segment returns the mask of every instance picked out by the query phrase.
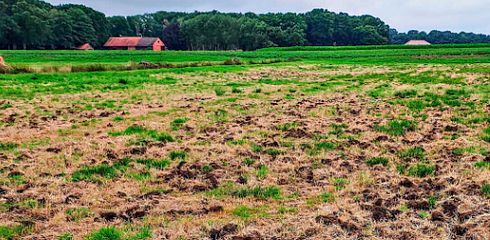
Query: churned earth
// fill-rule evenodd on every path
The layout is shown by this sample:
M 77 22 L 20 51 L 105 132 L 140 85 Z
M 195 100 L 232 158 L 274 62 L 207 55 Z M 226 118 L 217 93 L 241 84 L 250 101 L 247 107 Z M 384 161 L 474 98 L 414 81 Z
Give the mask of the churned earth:
M 489 239 L 490 232 L 490 77 L 488 64 L 448 65 L 341 65 L 288 63 L 239 69 L 235 67 L 203 68 L 178 73 L 159 70 L 126 72 L 27 74 L 15 75 L 19 80 L 6 77 L 0 100 L 0 239 L 105 239 L 189 239 Z

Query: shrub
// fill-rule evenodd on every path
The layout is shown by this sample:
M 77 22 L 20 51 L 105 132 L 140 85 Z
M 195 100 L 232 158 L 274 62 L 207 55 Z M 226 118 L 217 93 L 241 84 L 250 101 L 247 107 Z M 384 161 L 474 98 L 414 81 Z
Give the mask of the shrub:
M 386 158 L 384 157 L 373 157 L 375 158 L 368 159 L 366 162 L 367 165 L 371 166 L 380 165 L 387 166 L 389 162 L 390 161 Z

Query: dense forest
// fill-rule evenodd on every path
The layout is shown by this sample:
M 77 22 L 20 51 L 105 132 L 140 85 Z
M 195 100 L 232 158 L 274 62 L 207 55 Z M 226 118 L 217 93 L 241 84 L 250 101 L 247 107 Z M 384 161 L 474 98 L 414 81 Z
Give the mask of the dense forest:
M 321 9 L 315 9 L 306 13 L 272 13 L 264 14 L 244 13 L 196 12 L 192 13 L 172 12 L 161 12 L 132 16 L 117 16 L 107 17 L 102 13 L 81 5 L 69 5 L 53 6 L 40 0 L 0 0 L 0 48 L 7 49 L 70 49 L 87 42 L 99 49 L 110 36 L 134 36 L 161 37 L 165 42 L 169 50 L 254 50 L 260 48 L 275 46 L 322 45 L 356 45 L 401 44 L 410 39 L 425 39 L 435 43 L 490 43 L 490 36 L 470 33 L 457 33 L 433 31 L 428 34 L 423 32 L 413 31 L 406 33 L 399 33 L 378 18 L 369 15 L 351 16 L 345 13 L 336 13 Z

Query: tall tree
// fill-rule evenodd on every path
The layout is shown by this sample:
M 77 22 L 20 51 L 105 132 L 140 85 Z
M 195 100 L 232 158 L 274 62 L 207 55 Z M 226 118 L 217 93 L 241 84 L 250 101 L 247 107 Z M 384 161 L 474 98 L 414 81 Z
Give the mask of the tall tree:
M 37 5 L 31 4 L 23 0 L 20 0 L 13 4 L 12 9 L 12 17 L 18 27 L 17 31 L 12 31 L 17 37 L 18 42 L 21 44 L 23 49 L 27 49 L 29 47 L 38 47 L 43 46 L 50 35 L 50 31 L 47 19 L 48 15 L 46 10 L 39 7 Z

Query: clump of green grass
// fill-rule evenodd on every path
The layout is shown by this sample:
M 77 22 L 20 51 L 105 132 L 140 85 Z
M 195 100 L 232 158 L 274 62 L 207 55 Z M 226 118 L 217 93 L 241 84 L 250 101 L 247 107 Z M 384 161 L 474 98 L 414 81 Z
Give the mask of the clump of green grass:
M 384 157 L 373 157 L 375 158 L 371 158 L 367 160 L 366 159 L 366 164 L 370 166 L 380 165 L 387 166 L 390 160 Z
M 172 128 L 173 131 L 181 129 L 184 125 L 186 123 L 191 119 L 188 118 L 177 118 L 173 120 L 170 124 Z
M 416 97 L 417 95 L 417 91 L 413 89 L 409 89 L 411 90 L 404 90 L 395 92 L 394 96 L 400 98 L 407 98 Z
M 253 159 L 249 158 L 245 158 L 243 161 L 243 164 L 247 166 L 251 166 L 255 164 L 256 161 Z
M 489 127 L 485 129 L 484 128 L 483 134 L 485 134 L 481 137 L 483 141 L 490 143 L 490 127 Z
M 214 89 L 216 96 L 224 96 L 226 94 L 226 90 L 222 88 L 216 88 Z
M 419 177 L 421 178 L 429 176 L 434 176 L 436 168 L 435 165 L 428 164 L 422 163 L 418 163 L 408 169 L 408 174 L 411 176 Z
M 154 130 L 149 130 L 141 126 L 135 125 L 129 127 L 123 131 L 117 132 L 110 132 L 109 135 L 115 137 L 119 136 L 138 135 L 143 138 L 149 138 L 155 141 L 162 142 L 173 142 L 175 141 L 173 137 L 167 133 L 160 133 Z
M 77 222 L 82 219 L 89 217 L 93 214 L 92 213 L 90 210 L 90 209 L 83 207 L 79 208 L 71 208 L 66 210 L 65 212 L 68 221 Z
M 0 106 L 0 110 L 4 110 L 10 108 L 14 107 L 13 106 L 12 104 L 6 103 L 5 104 L 1 104 Z
M 87 238 L 87 240 L 122 240 L 123 238 L 124 232 L 114 227 L 104 227 L 90 234 Z
M 186 159 L 188 155 L 187 152 L 183 151 L 179 151 L 181 150 L 177 151 L 173 151 L 169 153 L 169 156 L 171 160 L 178 160 L 176 159 L 184 160 Z
M 74 239 L 73 234 L 72 234 L 68 232 L 66 233 L 64 233 L 58 236 L 57 239 L 58 240 L 72 240 Z
M 335 150 L 338 146 L 338 145 L 332 142 L 324 141 L 317 143 L 313 146 L 306 145 L 302 145 L 302 148 L 308 150 L 308 154 L 314 156 L 312 155 L 317 155 L 321 153 L 319 152 L 326 151 L 324 152 Z
M 243 90 L 239 88 L 235 87 L 232 88 L 232 93 L 239 94 L 239 93 L 243 93 Z
M 0 151 L 9 151 L 17 149 L 19 145 L 15 143 L 3 142 L 5 143 L 0 143 Z
M 247 142 L 247 139 L 237 139 L 233 140 L 227 141 L 228 144 L 235 145 L 243 145 L 247 144 L 248 140 Z
M 432 209 L 436 207 L 438 201 L 438 197 L 436 196 L 429 196 L 429 198 L 427 200 L 430 208 Z
M 428 212 L 424 211 L 420 211 L 418 214 L 419 217 L 423 219 L 425 219 L 429 217 L 430 215 Z
M 0 239 L 4 239 L 9 240 L 19 239 L 24 235 L 29 234 L 32 230 L 32 226 L 16 225 L 14 226 L 0 226 Z
M 266 211 L 266 207 L 252 208 L 243 205 L 236 207 L 232 212 L 233 215 L 240 218 L 245 221 L 256 218 L 262 218 L 267 217 L 269 216 Z
M 117 116 L 112 119 L 114 122 L 120 122 L 124 120 L 124 118 L 120 116 Z
M 260 165 L 256 171 L 256 177 L 259 179 L 263 179 L 268 175 L 269 171 L 268 167 L 265 165 Z
M 415 131 L 417 127 L 417 124 L 412 121 L 406 120 L 393 120 L 395 121 L 391 121 L 386 125 L 381 126 L 379 125 L 375 126 L 374 128 L 376 131 L 383 132 L 389 135 L 396 136 L 404 136 L 407 132 L 411 131 Z
M 337 191 L 339 191 L 345 188 L 346 185 L 350 183 L 349 182 L 347 179 L 343 178 L 333 178 L 333 184 L 335 187 Z
M 428 105 L 424 101 L 420 100 L 413 100 L 409 101 L 406 101 L 404 105 L 412 111 L 416 112 L 420 112 L 424 110 Z
M 266 187 L 256 186 L 258 187 L 250 188 L 244 188 L 235 190 L 231 192 L 231 195 L 240 198 L 245 198 L 251 196 L 255 197 L 255 198 L 260 200 L 264 200 L 272 198 L 275 199 L 279 199 L 281 195 L 281 191 L 280 188 L 274 186 L 270 186 Z
M 225 123 L 228 118 L 228 112 L 226 110 L 222 109 L 217 109 L 219 110 L 214 111 L 212 115 L 211 114 L 211 119 L 216 122 L 219 123 Z
M 256 153 L 260 153 L 264 151 L 263 147 L 255 144 L 252 144 L 251 147 L 252 152 Z
M 170 161 L 165 159 L 158 160 L 152 159 L 139 159 L 135 161 L 138 163 L 144 165 L 148 168 L 153 168 L 157 169 L 162 170 L 166 168 L 170 165 Z
M 94 166 L 85 166 L 81 169 L 76 171 L 72 174 L 71 180 L 75 182 L 84 181 L 95 182 L 99 182 L 117 177 L 120 171 L 125 171 L 132 160 L 128 158 L 123 158 L 125 159 L 120 160 L 112 165 L 113 166 L 106 164 L 102 164 Z
M 490 184 L 486 183 L 481 186 L 481 191 L 484 197 L 489 198 L 490 198 Z
M 282 131 L 286 131 L 297 128 L 300 124 L 297 122 L 289 122 L 287 123 L 281 124 L 276 126 L 276 129 Z
M 87 181 L 98 182 L 99 178 L 110 179 L 111 179 L 117 176 L 117 170 L 112 166 L 107 165 L 109 164 L 101 164 L 103 165 L 93 166 L 85 166 L 80 170 L 75 171 L 72 175 L 72 176 L 71 180 L 75 182 L 82 181 Z
M 425 150 L 421 147 L 413 147 L 415 148 L 410 148 L 403 151 L 399 152 L 398 156 L 403 160 L 416 159 L 422 160 L 425 159 Z
M 468 148 L 457 148 L 452 151 L 453 154 L 460 156 L 465 154 L 466 153 L 476 153 L 477 151 L 478 150 L 474 147 L 470 147 Z
M 213 171 L 213 167 L 207 164 L 206 164 L 201 167 L 201 171 L 205 173 L 209 173 Z
M 148 227 L 138 227 L 129 225 L 129 226 L 124 228 L 124 231 L 115 227 L 104 227 L 97 230 L 93 232 L 84 239 L 88 240 L 140 240 L 151 239 L 153 236 L 151 229 Z
M 329 126 L 333 129 L 329 133 L 338 137 L 342 136 L 344 134 L 344 130 L 348 127 L 347 124 L 333 124 Z
M 266 149 L 265 152 L 267 154 L 271 156 L 272 157 L 276 157 L 280 155 L 284 155 L 282 154 L 286 153 L 278 149 L 272 148 L 268 148 L 270 149 Z
M 331 203 L 335 201 L 335 196 L 334 194 L 329 192 L 327 192 L 320 194 L 320 200 L 324 203 Z
M 485 161 L 482 161 L 475 163 L 475 167 L 478 168 L 485 168 L 490 169 L 490 162 Z

